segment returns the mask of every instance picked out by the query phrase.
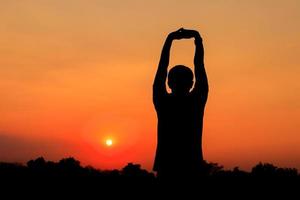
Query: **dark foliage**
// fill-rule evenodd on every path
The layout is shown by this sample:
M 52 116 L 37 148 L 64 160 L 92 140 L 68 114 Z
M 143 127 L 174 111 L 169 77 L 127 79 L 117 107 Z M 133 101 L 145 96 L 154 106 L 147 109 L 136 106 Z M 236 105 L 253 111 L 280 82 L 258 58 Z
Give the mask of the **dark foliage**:
M 26 165 L 15 163 L 0 163 L 0 177 L 1 187 L 3 191 L 20 191 L 25 190 L 27 194 L 36 191 L 49 194 L 53 194 L 61 193 L 76 196 L 79 194 L 92 195 L 102 195 L 115 197 L 120 195 L 147 194 L 147 197 L 156 197 L 160 193 L 167 193 L 175 195 L 178 193 L 186 193 L 187 189 L 191 192 L 186 194 L 195 194 L 223 195 L 235 196 L 240 192 L 252 194 L 264 192 L 268 195 L 280 193 L 294 195 L 300 185 L 300 176 L 296 168 L 280 168 L 268 163 L 260 163 L 253 167 L 250 173 L 236 167 L 232 170 L 224 170 L 223 167 L 215 163 L 205 163 L 203 176 L 193 180 L 177 180 L 175 174 L 172 180 L 162 181 L 157 178 L 154 174 L 145 170 L 138 164 L 129 163 L 120 170 L 108 170 L 104 171 L 88 166 L 85 167 L 81 166 L 79 161 L 71 157 L 62 159 L 58 162 L 46 161 L 42 156 L 36 159 L 28 161 Z M 190 188 L 198 188 L 194 191 Z M 11 194 L 20 194 L 12 192 Z

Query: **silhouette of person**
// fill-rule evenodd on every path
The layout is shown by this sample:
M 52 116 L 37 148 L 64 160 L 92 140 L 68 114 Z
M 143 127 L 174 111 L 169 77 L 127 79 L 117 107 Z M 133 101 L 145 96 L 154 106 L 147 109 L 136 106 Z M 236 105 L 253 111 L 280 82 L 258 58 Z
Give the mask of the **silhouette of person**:
M 202 138 L 203 116 L 208 94 L 208 82 L 204 65 L 204 50 L 200 34 L 194 30 L 187 30 L 182 28 L 169 34 L 164 44 L 162 51 L 161 56 L 153 86 L 153 101 L 157 114 L 158 119 L 157 140 L 157 146 L 153 170 L 157 172 L 157 177 L 189 177 L 201 174 L 201 167 L 203 162 L 202 145 Z M 195 52 L 194 62 L 195 82 L 194 87 L 191 91 L 193 84 L 193 73 L 191 69 L 182 65 L 178 65 L 172 68 L 168 74 L 167 70 L 169 63 L 170 50 L 173 40 L 188 39 L 194 38 L 196 47 Z M 166 89 L 166 79 L 168 75 L 168 84 L 172 92 L 168 93 Z

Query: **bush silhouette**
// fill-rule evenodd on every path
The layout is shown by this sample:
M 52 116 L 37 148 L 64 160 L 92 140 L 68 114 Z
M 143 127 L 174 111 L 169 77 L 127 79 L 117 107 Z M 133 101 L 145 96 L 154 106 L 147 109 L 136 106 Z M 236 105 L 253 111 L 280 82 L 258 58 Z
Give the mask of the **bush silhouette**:
M 76 197 L 76 193 L 80 193 L 97 195 L 109 192 L 112 195 L 129 195 L 129 197 L 140 192 L 148 196 L 157 197 L 158 193 L 166 191 L 176 197 L 176 193 L 187 191 L 194 187 L 199 189 L 193 190 L 198 195 L 196 191 L 200 190 L 204 194 L 225 194 L 219 191 L 233 192 L 240 191 L 255 193 L 265 192 L 269 195 L 279 192 L 283 192 L 286 194 L 292 194 L 300 185 L 300 177 L 296 168 L 280 168 L 268 163 L 259 163 L 252 168 L 251 172 L 246 172 L 236 167 L 231 170 L 225 170 L 221 164 L 205 162 L 205 176 L 197 177 L 199 181 L 195 183 L 191 180 L 185 179 L 181 181 L 180 176 L 186 172 L 178 172 L 179 177 L 175 172 L 173 182 L 161 182 L 152 172 L 142 169 L 141 165 L 133 163 L 129 163 L 120 170 L 116 169 L 112 170 L 102 170 L 96 169 L 91 166 L 81 166 L 80 162 L 72 157 L 64 158 L 57 162 L 47 161 L 42 157 L 28 161 L 26 165 L 15 163 L 10 163 L 0 162 L 0 182 L 5 186 L 1 186 L 3 192 L 5 187 L 9 187 L 14 190 L 26 189 L 28 191 L 42 191 L 46 193 L 58 194 L 63 193 Z M 171 187 L 170 191 L 165 189 Z

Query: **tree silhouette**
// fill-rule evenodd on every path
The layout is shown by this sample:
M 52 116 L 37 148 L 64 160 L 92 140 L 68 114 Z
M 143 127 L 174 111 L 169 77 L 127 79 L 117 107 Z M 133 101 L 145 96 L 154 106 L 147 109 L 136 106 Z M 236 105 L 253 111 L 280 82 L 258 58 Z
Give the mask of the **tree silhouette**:
M 296 195 L 300 184 L 300 177 L 296 168 L 281 168 L 269 163 L 259 163 L 252 168 L 251 172 L 246 172 L 236 167 L 231 170 L 225 170 L 222 165 L 212 162 L 204 162 L 206 172 L 205 176 L 199 177 L 199 182 L 193 182 L 198 179 L 191 180 L 187 179 L 184 180 L 176 179 L 177 174 L 174 174 L 174 182 L 163 183 L 152 173 L 142 168 L 140 164 L 129 163 L 120 170 L 116 169 L 112 170 L 102 170 L 96 169 L 91 166 L 82 167 L 79 161 L 72 157 L 64 158 L 57 162 L 47 161 L 42 157 L 39 158 L 28 161 L 26 165 L 15 163 L 8 163 L 0 162 L 0 182 L 2 191 L 6 191 L 7 188 L 17 191 L 26 189 L 27 191 L 48 193 L 59 194 L 63 193 L 76 197 L 78 193 L 96 195 L 107 193 L 111 196 L 116 195 L 122 195 L 122 197 L 133 197 L 134 194 L 143 193 L 143 195 L 138 197 L 151 197 L 156 198 L 160 192 L 168 192 L 169 196 L 176 197 L 177 192 L 183 192 L 186 196 L 187 194 L 200 195 L 196 192 L 201 188 L 201 194 L 208 194 L 212 199 L 214 194 L 225 194 L 224 191 L 232 195 L 240 192 L 258 194 L 264 193 L 270 196 L 280 193 Z M 192 187 L 198 188 L 192 194 L 190 190 Z M 177 172 L 181 174 L 186 172 Z M 166 191 L 165 188 L 171 188 Z

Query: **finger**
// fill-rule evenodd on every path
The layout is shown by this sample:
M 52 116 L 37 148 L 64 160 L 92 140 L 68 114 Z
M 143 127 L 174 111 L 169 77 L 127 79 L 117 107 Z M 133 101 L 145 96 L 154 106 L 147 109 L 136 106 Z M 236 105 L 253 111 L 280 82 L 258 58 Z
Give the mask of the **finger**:
M 182 28 L 181 28 L 176 31 L 180 32 L 184 30 L 183 26 Z

